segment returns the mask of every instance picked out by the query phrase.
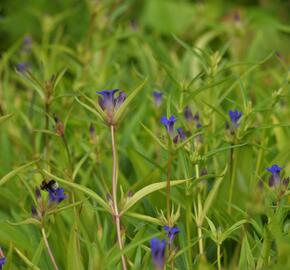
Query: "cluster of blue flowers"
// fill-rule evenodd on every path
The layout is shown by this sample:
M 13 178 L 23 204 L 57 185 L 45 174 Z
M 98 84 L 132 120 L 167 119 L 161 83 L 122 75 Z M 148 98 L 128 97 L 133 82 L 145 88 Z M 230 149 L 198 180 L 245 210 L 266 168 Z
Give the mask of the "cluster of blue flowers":
M 166 258 L 165 253 L 166 255 L 166 250 L 167 242 L 165 239 L 161 240 L 157 238 L 153 238 L 150 243 L 151 246 L 152 260 L 156 270 L 160 270 L 163 269 L 165 264 Z M 167 232 L 168 242 L 169 247 L 172 248 L 174 239 L 176 234 L 178 234 L 180 231 L 178 227 L 174 227 L 164 226 L 164 230 Z

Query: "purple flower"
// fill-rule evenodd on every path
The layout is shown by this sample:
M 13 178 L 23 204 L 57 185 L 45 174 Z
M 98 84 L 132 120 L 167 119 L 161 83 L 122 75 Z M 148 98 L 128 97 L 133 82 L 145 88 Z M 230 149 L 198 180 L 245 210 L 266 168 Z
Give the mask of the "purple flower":
M 4 257 L 0 258 L 0 270 L 2 270 L 3 265 L 6 263 L 6 259 L 7 258 Z
M 280 173 L 283 168 L 278 166 L 279 165 L 275 164 L 271 166 L 272 167 L 267 168 L 267 171 L 271 173 L 272 173 L 272 175 L 269 180 L 269 186 L 277 186 L 279 184 L 281 180 Z
M 115 104 L 115 99 L 114 97 L 115 93 L 119 91 L 119 89 L 115 89 L 111 90 L 104 90 L 96 93 L 103 95 L 99 99 L 99 103 L 102 109 L 108 111 L 108 112 L 112 112 L 114 108 Z
M 49 201 L 52 202 L 60 203 L 62 201 L 67 198 L 67 195 L 63 192 L 65 192 L 63 188 L 58 188 L 54 189 L 48 189 L 49 195 Z
M 177 128 L 177 130 L 180 140 L 182 141 L 186 139 L 186 135 L 183 130 L 182 128 Z
M 23 51 L 29 51 L 32 45 L 32 38 L 29 36 L 25 36 L 23 40 L 23 41 L 21 49 Z
M 172 115 L 173 116 L 169 116 L 171 117 L 167 119 L 165 116 L 161 117 L 160 122 L 161 120 L 161 122 L 164 126 L 171 137 L 173 137 L 174 128 L 174 124 L 176 120 L 176 118 Z
M 173 243 L 175 235 L 179 233 L 180 231 L 181 230 L 177 227 L 164 226 L 164 229 L 167 233 L 168 239 L 169 237 L 169 241 L 170 247 Z
M 24 73 L 28 68 L 28 67 L 27 63 L 18 63 L 16 66 L 16 70 L 21 73 Z
M 161 106 L 163 97 L 163 93 L 156 91 L 153 92 L 154 101 L 156 106 L 159 107 Z
M 238 122 L 242 115 L 242 112 L 238 112 L 237 110 L 229 110 L 230 122 L 231 120 L 232 125 L 236 128 L 238 128 L 239 125 Z
M 160 270 L 164 268 L 165 263 L 165 259 L 166 241 L 164 240 L 159 240 L 158 238 L 154 238 L 150 241 L 152 256 L 152 260 L 156 270 Z
M 6 263 L 6 259 L 3 252 L 1 248 L 0 249 L 0 270 L 2 270 L 3 265 Z

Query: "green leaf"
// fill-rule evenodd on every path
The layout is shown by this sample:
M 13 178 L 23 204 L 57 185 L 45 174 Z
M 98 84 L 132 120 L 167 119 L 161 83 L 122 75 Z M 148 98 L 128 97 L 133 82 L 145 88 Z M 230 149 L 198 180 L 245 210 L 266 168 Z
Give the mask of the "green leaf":
M 159 138 L 148 128 L 144 125 L 145 124 L 140 123 L 141 125 L 149 134 L 163 149 L 167 150 L 167 146 L 161 142 Z
M 12 117 L 14 114 L 15 113 L 10 113 L 12 114 L 7 114 L 3 116 L 0 117 L 0 124 L 1 124 L 5 121 Z
M 19 167 L 13 170 L 0 179 L 0 186 L 4 184 L 9 180 L 16 175 L 21 171 L 33 165 L 39 161 L 40 160 L 35 160 L 37 161 L 33 161 L 29 163 Z
M 8 224 L 15 226 L 24 225 L 31 224 L 40 226 L 41 224 L 42 223 L 38 220 L 34 218 L 28 218 L 28 219 L 18 222 L 12 222 L 8 220 L 7 221 Z
M 88 188 L 73 182 L 68 181 L 58 177 L 45 170 L 43 170 L 44 173 L 50 177 L 61 183 L 69 186 L 82 192 L 86 194 L 92 198 L 98 203 L 106 210 L 111 213 L 111 209 L 107 203 L 96 193 L 92 190 Z
M 72 227 L 70 234 L 70 237 L 68 242 L 67 253 L 67 269 L 83 270 L 84 268 L 82 263 L 81 260 L 84 257 L 80 256 L 80 251 L 77 244 L 78 238 L 76 225 L 75 223 Z
M 15 252 L 16 252 L 21 259 L 22 259 L 25 264 L 33 270 L 40 270 L 40 268 L 39 268 L 32 263 L 20 250 L 15 247 L 14 248 Z
M 255 263 L 253 254 L 248 241 L 247 234 L 245 234 L 244 238 L 243 238 L 241 250 L 239 262 L 239 269 L 243 269 L 248 270 L 255 269 Z
M 75 97 L 75 100 L 86 109 L 91 112 L 96 116 L 102 120 L 105 121 L 105 118 L 97 111 L 91 107 L 79 100 L 78 97 Z
M 204 219 L 206 216 L 208 211 L 212 205 L 213 202 L 215 197 L 217 194 L 219 187 L 221 184 L 222 180 L 226 173 L 227 169 L 227 166 L 222 173 L 215 182 L 213 187 L 210 191 L 205 201 L 204 206 L 202 212 L 198 218 L 198 222 L 200 225 L 203 224 Z
M 137 88 L 133 90 L 131 94 L 126 98 L 124 102 L 121 106 L 116 112 L 114 116 L 114 121 L 116 124 L 120 120 L 123 115 L 125 111 L 133 100 L 135 96 L 139 93 L 146 83 L 147 81 L 147 79 L 145 79 Z
M 163 225 L 161 221 L 159 219 L 151 217 L 151 216 L 141 214 L 137 213 L 130 212 L 126 212 L 125 215 L 126 216 L 135 218 L 139 220 L 145 221 L 153 224 L 159 225 Z
M 149 185 L 136 192 L 132 197 L 128 199 L 123 208 L 120 214 L 121 215 L 122 215 L 135 204 L 139 201 L 144 197 L 158 190 L 163 189 L 166 187 L 166 181 L 162 182 L 160 182 L 152 184 Z M 171 187 L 185 183 L 193 179 L 191 178 L 187 179 L 181 180 L 173 180 L 169 182 L 171 183 L 170 185 Z

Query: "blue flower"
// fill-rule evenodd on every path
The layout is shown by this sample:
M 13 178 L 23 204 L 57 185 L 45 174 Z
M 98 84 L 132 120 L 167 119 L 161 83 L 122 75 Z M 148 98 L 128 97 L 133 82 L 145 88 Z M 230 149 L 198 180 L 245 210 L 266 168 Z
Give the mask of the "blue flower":
M 269 186 L 277 186 L 279 184 L 281 180 L 280 173 L 283 168 L 278 166 L 279 165 L 275 164 L 271 166 L 272 167 L 267 168 L 267 171 L 271 173 L 272 173 L 272 175 L 269 180 Z
M 63 192 L 65 192 L 63 188 L 58 188 L 54 189 L 48 189 L 49 195 L 49 201 L 52 202 L 60 203 L 62 201 L 67 198 L 67 195 Z
M 180 140 L 182 140 L 182 141 L 186 139 L 186 135 L 183 130 L 182 128 L 177 128 L 177 130 Z
M 119 89 L 115 89 L 111 90 L 105 90 L 97 92 L 97 93 L 102 95 L 102 98 L 99 98 L 99 103 L 102 109 L 107 111 L 108 112 L 113 112 L 115 104 L 115 99 L 114 97 L 115 93 L 119 91 Z
M 4 257 L 0 258 L 0 270 L 2 270 L 3 265 L 6 263 L 6 259 L 7 258 Z
M 165 263 L 165 259 L 166 241 L 164 240 L 159 240 L 158 238 L 154 238 L 150 241 L 152 256 L 152 260 L 154 265 L 156 269 L 160 270 L 164 268 Z
M 161 120 L 161 122 L 164 126 L 168 132 L 171 137 L 173 137 L 174 128 L 174 124 L 176 120 L 176 119 L 172 114 L 168 120 L 165 116 L 161 117 L 160 122 Z
M 167 233 L 168 239 L 169 237 L 169 241 L 170 247 L 173 243 L 175 235 L 179 233 L 180 231 L 181 230 L 177 227 L 164 226 L 164 229 Z
M 23 72 L 27 71 L 28 67 L 27 63 L 18 63 L 16 66 L 16 70 L 21 73 L 25 73 Z
M 153 92 L 154 101 L 156 106 L 159 107 L 161 106 L 163 97 L 163 93 L 156 91 Z
M 6 263 L 6 259 L 3 252 L 1 248 L 0 249 L 0 270 L 2 270 L 3 265 Z
M 238 128 L 239 125 L 238 122 L 242 115 L 242 112 L 240 112 L 236 110 L 229 110 L 229 114 L 232 125 L 236 128 Z

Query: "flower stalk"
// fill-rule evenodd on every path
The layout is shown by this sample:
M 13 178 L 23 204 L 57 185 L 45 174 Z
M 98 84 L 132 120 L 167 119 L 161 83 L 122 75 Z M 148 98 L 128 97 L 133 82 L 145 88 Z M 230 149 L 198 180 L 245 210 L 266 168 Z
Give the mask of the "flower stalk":
M 49 244 L 46 233 L 44 227 L 44 225 L 41 229 L 41 231 L 44 242 L 45 245 L 47 250 L 52 263 L 55 270 L 59 270 L 59 269 L 56 262 L 55 258 L 49 245 Z
M 119 214 L 117 202 L 117 194 L 118 174 L 118 162 L 116 145 L 115 136 L 115 129 L 114 125 L 111 125 L 110 127 L 112 143 L 113 166 L 112 177 L 112 195 L 113 193 L 112 199 L 112 203 L 114 219 L 115 219 L 117 237 L 119 248 L 122 253 L 123 250 L 123 245 L 121 233 L 121 218 Z M 125 270 L 127 269 L 125 256 L 123 254 L 121 257 L 122 265 L 122 269 Z

